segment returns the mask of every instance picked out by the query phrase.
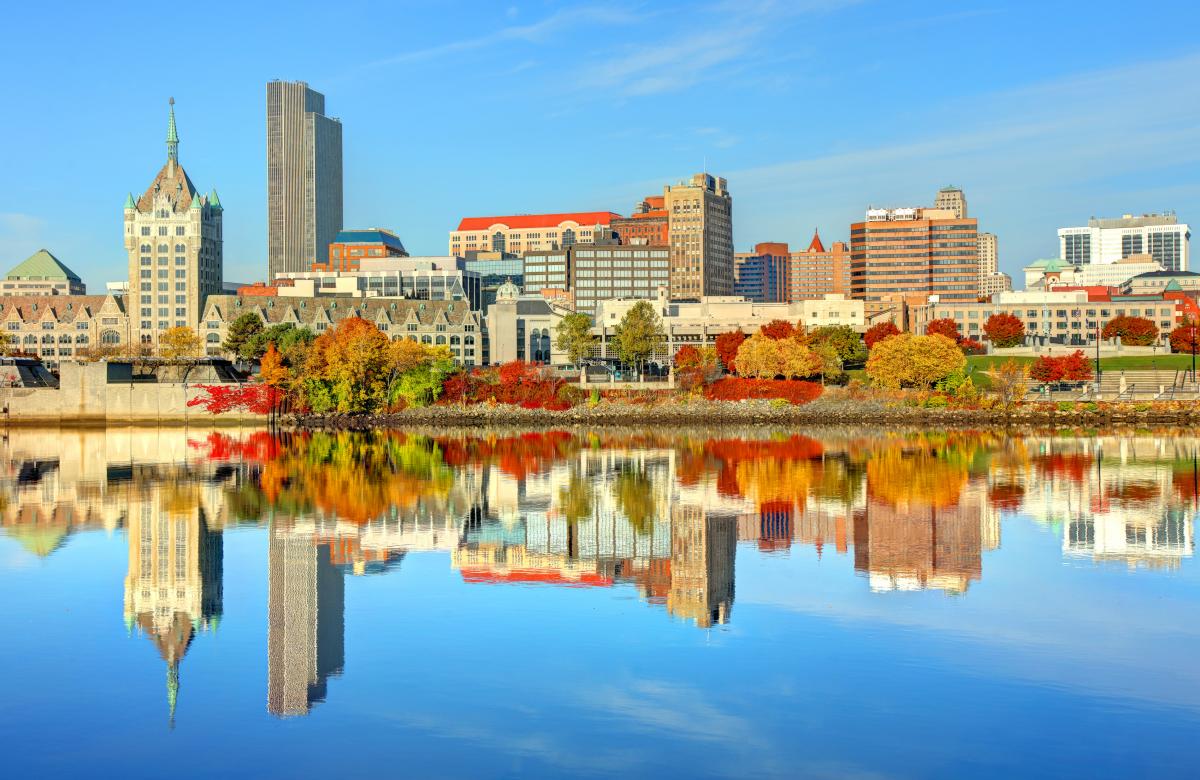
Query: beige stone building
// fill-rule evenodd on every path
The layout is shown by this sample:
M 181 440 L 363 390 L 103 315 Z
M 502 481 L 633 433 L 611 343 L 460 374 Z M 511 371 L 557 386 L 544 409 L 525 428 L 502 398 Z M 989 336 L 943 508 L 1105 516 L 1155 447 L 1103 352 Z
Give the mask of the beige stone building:
M 1012 291 L 1012 281 L 1010 276 L 998 270 L 998 238 L 994 233 L 982 232 L 977 234 L 978 249 L 979 295 L 986 298 L 996 293 Z
M 27 296 L 0 296 L 0 327 L 15 351 L 39 357 L 51 369 L 64 359 L 71 359 L 93 346 L 116 347 L 130 342 L 130 324 L 122 297 L 110 295 L 31 295 Z
M 124 238 L 129 260 L 129 291 L 127 302 L 135 342 L 156 346 L 160 334 L 173 327 L 185 326 L 197 330 L 206 297 L 222 291 L 222 227 L 223 211 L 214 189 L 207 197 L 198 192 L 178 159 L 178 139 L 172 98 L 167 137 L 167 161 L 141 196 L 135 200 L 131 193 L 127 198 L 124 210 Z
M 732 230 L 732 199 L 725 179 L 702 173 L 693 175 L 689 181 L 664 187 L 664 207 L 669 216 L 670 274 L 670 296 L 675 299 L 733 295 L 734 282 L 734 252 Z
M 968 216 L 967 209 L 967 204 L 964 192 L 960 188 L 950 185 L 939 190 L 935 199 L 934 208 L 950 211 L 956 219 L 962 219 Z
M 256 315 L 267 325 L 286 324 L 308 329 L 319 335 L 348 317 L 356 316 L 373 323 L 394 341 L 406 338 L 426 344 L 447 346 L 456 362 L 468 367 L 481 365 L 483 357 L 482 316 L 465 301 L 427 301 L 379 298 L 302 298 L 267 296 L 213 295 L 208 298 L 199 332 L 207 355 L 224 356 L 223 344 L 233 321 L 247 312 Z

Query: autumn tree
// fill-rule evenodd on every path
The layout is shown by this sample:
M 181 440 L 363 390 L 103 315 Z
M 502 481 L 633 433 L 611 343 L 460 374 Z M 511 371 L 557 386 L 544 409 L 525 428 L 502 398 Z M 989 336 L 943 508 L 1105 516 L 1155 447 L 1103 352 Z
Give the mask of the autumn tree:
M 253 338 L 265 328 L 261 318 L 256 314 L 247 312 L 236 318 L 229 326 L 226 339 L 222 346 L 225 351 L 248 360 L 257 357 L 254 353 Z
M 613 344 L 618 358 L 627 365 L 640 367 L 656 353 L 665 347 L 666 337 L 661 321 L 650 302 L 643 300 L 637 302 L 629 309 L 615 328 Z
M 736 366 L 735 362 L 738 349 L 747 338 L 744 332 L 738 330 L 718 335 L 715 341 L 715 348 L 721 364 L 731 373 L 736 373 Z
M 199 338 L 191 328 L 186 326 L 176 326 L 165 331 L 159 336 L 158 345 L 159 356 L 167 360 L 182 360 L 196 357 L 200 354 L 201 342 Z
M 861 364 L 867 359 L 867 349 L 861 335 L 848 325 L 831 325 L 817 328 L 810 332 L 810 347 L 816 349 L 824 345 L 830 347 L 835 355 L 844 364 Z
M 992 390 L 1002 408 L 1006 410 L 1011 410 L 1019 404 L 1028 391 L 1029 366 L 1025 363 L 1010 358 L 994 370 L 991 374 Z
M 303 364 L 303 355 L 301 354 L 315 338 L 315 334 L 306 328 L 299 328 L 291 323 L 278 323 L 259 330 L 247 339 L 239 352 L 239 356 L 247 360 L 257 360 L 262 358 L 266 351 L 268 345 L 273 343 L 282 355 L 284 362 L 290 366 L 298 366 Z
M 592 332 L 592 320 L 586 313 L 571 313 L 563 317 L 556 327 L 556 347 L 566 354 L 570 363 L 574 365 L 581 365 L 583 360 L 590 356 L 597 341 L 596 337 Z
M 684 345 L 677 351 L 673 361 L 676 379 L 682 389 L 691 390 L 702 385 L 715 378 L 719 373 L 719 364 L 715 348 L 707 346 L 700 348 L 690 345 Z
M 1076 350 L 1059 358 L 1063 378 L 1068 381 L 1085 381 L 1090 380 L 1094 377 L 1093 362 L 1084 355 L 1083 350 Z
M 867 374 L 877 386 L 895 389 L 905 385 L 925 389 L 956 371 L 961 371 L 965 365 L 965 356 L 953 341 L 941 335 L 915 336 L 911 334 L 901 334 L 876 343 L 870 354 L 866 367 Z
M 419 344 L 424 354 L 419 358 L 411 354 L 407 355 L 405 367 L 389 384 L 387 390 L 389 403 L 394 404 L 401 400 L 408 406 L 425 406 L 437 400 L 447 379 L 457 370 L 448 347 L 444 345 L 431 346 Z M 396 359 L 395 352 L 389 357 Z
M 760 332 L 746 340 L 740 347 L 736 357 L 740 375 L 762 379 L 771 379 L 781 376 L 788 378 L 804 378 L 822 373 L 823 362 L 820 356 L 808 347 L 792 338 L 773 339 L 764 335 Z
M 877 343 L 889 337 L 899 335 L 901 330 L 891 321 L 886 321 L 875 325 L 868 329 L 864 335 L 864 343 L 868 350 L 872 349 Z
M 1106 323 L 1102 331 L 1102 338 L 1107 339 L 1120 338 L 1122 344 L 1132 346 L 1148 346 L 1154 343 L 1158 337 L 1158 329 L 1154 322 L 1146 318 L 1134 316 L 1118 316 Z
M 961 341 L 961 335 L 958 328 L 957 322 L 951 318 L 940 318 L 930 321 L 926 326 L 925 331 L 926 335 L 942 335 L 956 342 Z
M 383 407 L 386 401 L 388 370 L 388 339 L 375 325 L 357 317 L 348 317 L 335 327 L 322 333 L 313 343 L 306 360 L 303 372 L 303 390 L 310 407 L 316 412 L 361 413 L 374 411 Z
M 786 320 L 778 319 L 771 321 L 760 327 L 758 334 L 768 339 L 777 340 L 791 338 L 796 334 L 796 329 L 794 325 Z
M 1200 354 L 1200 326 L 1190 319 L 1186 318 L 1170 332 L 1169 339 L 1172 351 L 1177 353 L 1190 354 Z
M 998 348 L 1006 348 L 1019 346 L 1024 342 L 1025 334 L 1025 328 L 1021 321 L 1014 315 L 1007 313 L 997 313 L 989 317 L 984 325 L 984 332 L 991 343 Z

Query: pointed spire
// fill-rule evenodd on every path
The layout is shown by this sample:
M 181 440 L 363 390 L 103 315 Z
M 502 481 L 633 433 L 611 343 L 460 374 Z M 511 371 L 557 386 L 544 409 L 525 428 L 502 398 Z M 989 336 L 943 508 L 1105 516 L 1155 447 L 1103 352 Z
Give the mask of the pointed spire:
M 202 204 L 198 193 L 194 194 L 194 195 L 189 208 L 198 209 L 202 208 Z
M 209 204 L 212 209 L 220 211 L 223 210 L 217 193 L 216 188 L 212 189 L 208 199 Z
M 135 201 L 131 193 L 127 193 L 127 198 L 124 205 L 124 209 L 135 209 L 136 205 Z
M 169 708 L 169 725 L 172 730 L 175 724 L 175 716 L 179 685 L 179 678 L 178 661 L 173 661 L 168 664 L 167 671 L 167 697 Z
M 168 161 L 171 163 L 178 163 L 178 148 L 179 140 L 177 132 L 176 121 L 173 107 L 175 102 L 173 96 L 169 100 L 169 117 L 167 141 Z
M 814 252 L 824 254 L 826 250 L 819 236 L 819 229 L 814 229 L 814 236 L 808 248 L 808 252 Z

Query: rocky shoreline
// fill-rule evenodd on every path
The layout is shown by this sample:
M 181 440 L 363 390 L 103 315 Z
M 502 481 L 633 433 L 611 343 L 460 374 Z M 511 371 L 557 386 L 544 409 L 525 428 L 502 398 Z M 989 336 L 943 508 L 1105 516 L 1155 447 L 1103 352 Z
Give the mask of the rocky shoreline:
M 594 406 L 583 405 L 561 412 L 499 404 L 447 405 L 412 409 L 390 414 L 342 415 L 297 415 L 286 418 L 283 423 L 299 429 L 324 430 L 367 430 L 414 426 L 437 427 L 507 427 L 540 428 L 570 426 L 639 426 L 700 425 L 723 426 L 748 425 L 903 425 L 919 427 L 1034 426 L 1063 428 L 1158 425 L 1189 427 L 1200 424 L 1200 403 L 1076 405 L 1069 410 L 1050 403 L 1028 403 L 1012 411 L 923 408 L 874 400 L 819 400 L 809 404 L 783 406 L 766 401 L 695 401 L 669 404 L 601 403 Z

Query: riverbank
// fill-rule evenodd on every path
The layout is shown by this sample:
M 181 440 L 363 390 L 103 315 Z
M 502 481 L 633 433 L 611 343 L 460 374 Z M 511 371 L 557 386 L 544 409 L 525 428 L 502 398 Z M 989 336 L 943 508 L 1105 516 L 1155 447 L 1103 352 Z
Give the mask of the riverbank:
M 1173 425 L 1188 427 L 1200 424 L 1200 404 L 1192 402 L 1129 403 L 1026 403 L 1012 411 L 977 409 L 923 408 L 894 401 L 824 396 L 808 404 L 794 405 L 761 400 L 737 402 L 694 400 L 657 403 L 603 402 L 554 411 L 501 404 L 441 405 L 411 409 L 389 414 L 353 415 L 297 415 L 285 419 L 284 423 L 305 430 L 365 430 L 410 426 L 515 427 L 538 428 L 564 426 L 775 425 L 906 425 L 920 427 L 1011 426 L 1087 427 Z

